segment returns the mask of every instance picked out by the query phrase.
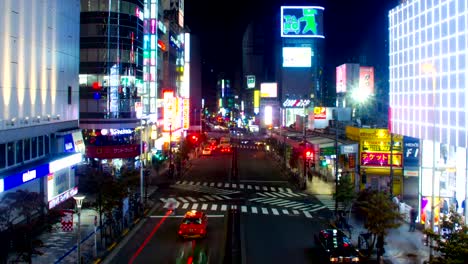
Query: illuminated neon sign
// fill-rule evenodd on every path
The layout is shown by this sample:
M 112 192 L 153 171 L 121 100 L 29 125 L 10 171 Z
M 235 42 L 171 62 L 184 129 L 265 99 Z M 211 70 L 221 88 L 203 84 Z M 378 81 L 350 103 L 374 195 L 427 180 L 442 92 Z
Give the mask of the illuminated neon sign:
M 313 38 L 324 38 L 323 31 L 323 14 L 324 8 L 319 6 L 281 6 L 281 37 L 290 37 Z

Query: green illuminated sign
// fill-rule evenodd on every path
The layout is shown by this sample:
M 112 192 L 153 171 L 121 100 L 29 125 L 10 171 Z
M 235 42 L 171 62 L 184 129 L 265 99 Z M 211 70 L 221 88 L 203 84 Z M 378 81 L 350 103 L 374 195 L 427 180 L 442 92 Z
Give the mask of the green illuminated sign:
M 281 9 L 281 16 L 282 20 L 281 25 L 281 37 L 309 37 L 324 38 L 323 31 L 323 12 L 324 8 L 316 6 L 282 6 Z

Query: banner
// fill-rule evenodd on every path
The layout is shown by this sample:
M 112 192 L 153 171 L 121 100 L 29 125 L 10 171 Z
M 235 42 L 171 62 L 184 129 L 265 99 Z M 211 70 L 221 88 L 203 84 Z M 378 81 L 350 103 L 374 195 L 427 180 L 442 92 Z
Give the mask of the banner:
M 61 221 L 62 231 L 65 232 L 72 232 L 73 230 L 73 217 L 74 211 L 72 210 L 61 210 Z
M 86 157 L 91 158 L 107 159 L 120 158 L 133 158 L 140 155 L 140 144 L 134 144 L 130 145 L 108 146 L 86 146 Z
M 364 152 L 366 153 L 361 153 L 361 165 L 364 166 L 371 166 L 386 167 L 390 167 L 390 157 L 391 157 L 390 153 L 370 153 Z M 402 155 L 398 153 L 394 153 L 393 156 L 393 166 L 396 167 L 402 167 Z

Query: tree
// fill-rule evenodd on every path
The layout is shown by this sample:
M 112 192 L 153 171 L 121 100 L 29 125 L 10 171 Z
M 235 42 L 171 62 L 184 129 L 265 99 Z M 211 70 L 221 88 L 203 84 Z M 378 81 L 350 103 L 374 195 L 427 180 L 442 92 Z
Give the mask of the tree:
M 339 178 L 337 189 L 335 193 L 333 194 L 334 198 L 335 199 L 339 202 L 343 204 L 345 211 L 348 211 L 350 215 L 352 206 L 357 196 L 355 189 L 354 183 L 352 181 L 350 176 L 348 175 L 344 175 Z
M 434 241 L 434 249 L 441 254 L 433 257 L 430 261 L 431 264 L 440 264 L 444 263 L 451 264 L 466 263 L 466 259 L 468 259 L 468 227 L 464 225 L 462 216 L 456 212 L 454 208 L 451 207 L 449 217 L 445 215 L 442 219 L 441 227 L 443 230 L 443 236 L 428 229 L 423 232 Z
M 372 242 L 370 245 L 370 249 L 373 249 L 377 238 L 380 237 L 383 243 L 383 240 L 386 234 L 387 235 L 389 230 L 398 227 L 402 224 L 403 216 L 404 215 L 400 214 L 396 204 L 393 203 L 386 194 L 377 191 L 373 191 L 369 193 L 368 200 L 358 202 L 358 205 L 364 213 L 365 220 L 364 227 L 373 235 Z M 378 254 L 378 259 L 382 253 Z

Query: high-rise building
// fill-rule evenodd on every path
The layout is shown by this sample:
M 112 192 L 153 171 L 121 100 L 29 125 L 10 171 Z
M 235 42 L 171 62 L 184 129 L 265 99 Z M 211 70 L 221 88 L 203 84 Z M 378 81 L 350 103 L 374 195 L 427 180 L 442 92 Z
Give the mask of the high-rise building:
M 468 5 L 465 0 L 447 1 L 432 1 L 415 0 L 403 2 L 389 12 L 390 100 L 390 113 L 389 120 L 391 131 L 404 136 L 404 190 L 405 195 L 417 198 L 421 207 L 421 222 L 425 222 L 431 209 L 431 202 L 438 204 L 445 200 L 451 206 L 466 200 L 467 193 L 467 155 L 468 143 L 467 139 L 468 107 L 466 103 L 468 93 L 467 74 L 468 45 L 466 39 L 467 33 Z M 438 211 L 433 215 L 438 219 Z
M 77 180 L 75 176 L 75 165 L 81 162 L 84 146 L 78 122 L 79 96 L 78 68 L 79 64 L 80 0 L 65 0 L 27 1 L 2 0 L 0 4 L 0 9 L 4 10 L 0 30 L 0 56 L 2 63 L 0 76 L 0 198 L 7 193 L 23 190 L 39 193 L 50 210 L 77 193 Z M 24 220 L 20 218 L 13 221 L 14 224 Z M 43 210 L 29 213 L 41 213 Z
M 114 167 L 120 170 L 121 167 L 134 165 L 134 158 L 140 154 L 140 133 L 137 129 L 140 125 L 140 121 L 137 115 L 147 108 L 147 104 L 142 103 L 138 88 L 143 86 L 143 65 L 144 9 L 143 0 L 128 1 L 116 0 L 114 1 L 86 1 L 81 5 L 80 38 L 80 126 L 83 130 L 83 134 L 86 147 L 86 157 L 92 161 L 99 160 L 105 160 L 104 169 Z

